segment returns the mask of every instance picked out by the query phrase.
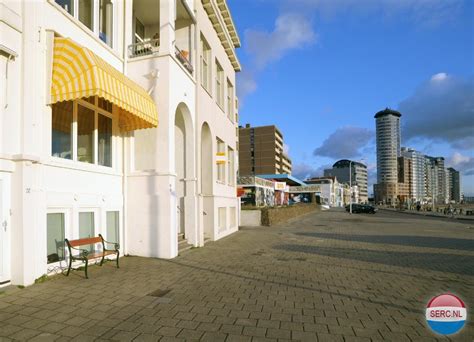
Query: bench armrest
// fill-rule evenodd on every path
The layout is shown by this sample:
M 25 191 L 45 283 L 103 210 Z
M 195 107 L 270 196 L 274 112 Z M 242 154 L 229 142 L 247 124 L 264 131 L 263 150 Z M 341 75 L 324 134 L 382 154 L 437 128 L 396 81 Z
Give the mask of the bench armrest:
M 104 240 L 104 243 L 107 244 L 114 245 L 114 248 L 115 250 L 119 250 L 120 245 L 118 244 L 120 243 L 112 242 L 111 242 Z
M 71 249 L 73 249 L 81 252 L 81 257 L 82 257 L 86 258 L 89 253 L 89 251 L 85 249 L 73 247 L 71 246 L 68 247 Z

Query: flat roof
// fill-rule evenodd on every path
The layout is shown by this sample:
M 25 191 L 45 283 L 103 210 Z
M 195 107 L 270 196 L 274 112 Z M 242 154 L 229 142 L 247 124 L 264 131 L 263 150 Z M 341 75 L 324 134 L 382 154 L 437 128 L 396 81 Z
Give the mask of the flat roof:
M 262 174 L 258 175 L 257 176 L 257 177 L 274 180 L 277 181 L 286 182 L 288 186 L 289 185 L 293 186 L 298 185 L 306 185 L 303 181 L 289 174 L 266 174 L 260 175 Z

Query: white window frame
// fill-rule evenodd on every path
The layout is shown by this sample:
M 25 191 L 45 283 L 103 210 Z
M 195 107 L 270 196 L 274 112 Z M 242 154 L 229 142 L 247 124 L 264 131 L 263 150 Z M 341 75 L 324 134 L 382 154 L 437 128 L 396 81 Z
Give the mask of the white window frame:
M 45 263 L 49 273 L 50 268 L 52 270 L 63 262 L 66 262 L 67 258 L 69 257 L 67 247 L 64 242 L 64 260 L 60 260 L 52 263 L 48 263 L 47 258 L 47 242 L 48 237 L 47 214 L 64 214 L 64 238 L 68 238 L 68 236 L 72 236 L 67 233 L 72 233 L 70 222 L 70 210 L 66 208 L 58 208 L 49 208 L 46 210 L 46 214 L 45 218 L 46 222 L 45 229 L 45 238 L 44 243 L 45 249 L 44 253 L 45 257 Z
M 216 182 L 221 184 L 225 184 L 226 182 L 226 164 L 224 163 L 218 163 L 216 162 L 217 173 Z M 221 139 L 217 137 L 216 138 L 216 152 L 219 153 L 226 153 L 226 146 L 225 142 Z M 220 169 L 222 169 L 222 177 L 220 177 L 219 172 Z M 222 150 L 219 149 L 220 145 L 222 148 Z
M 116 0 L 109 0 L 112 4 L 112 29 L 111 46 L 110 46 L 100 38 L 99 18 L 100 12 L 100 0 L 92 0 L 93 11 L 92 18 L 92 30 L 88 27 L 79 20 L 79 0 L 72 0 L 72 15 L 68 12 L 54 0 L 48 0 L 52 3 L 59 8 L 66 14 L 73 17 L 77 22 L 80 25 L 88 31 L 93 33 L 93 35 L 97 37 L 100 42 L 111 49 L 114 49 L 116 45 L 117 20 L 116 19 Z
M 233 85 L 227 77 L 227 98 L 226 96 L 227 102 L 227 113 L 228 117 L 231 121 L 233 123 L 235 122 L 234 107 L 235 107 L 234 98 L 234 87 Z
M 201 53 L 200 57 L 201 67 L 201 84 L 204 89 L 209 93 L 211 93 L 212 89 L 211 83 L 212 77 L 211 54 L 211 50 L 210 46 L 207 42 L 202 33 L 200 37 L 200 41 L 201 47 L 200 45 Z M 206 73 L 204 70 L 204 64 L 206 64 Z
M 81 99 L 72 100 L 73 104 L 72 129 L 72 137 L 71 141 L 72 155 L 72 159 L 68 160 L 68 159 L 52 156 L 52 151 L 50 151 L 51 157 L 56 159 L 72 161 L 72 162 L 92 165 L 109 169 L 114 169 L 116 165 L 115 160 L 115 121 L 113 113 L 113 109 L 114 105 L 112 103 L 112 113 L 106 111 L 98 106 L 98 97 L 94 96 L 94 104 Z M 78 161 L 77 155 L 78 139 L 78 105 L 80 105 L 93 111 L 94 111 L 94 120 L 93 143 L 93 163 L 89 163 Z M 112 120 L 111 154 L 111 166 L 99 165 L 98 162 L 98 114 L 108 117 Z M 51 124 L 51 133 L 52 131 L 52 122 Z
M 78 209 L 76 218 L 75 219 L 76 226 L 74 230 L 72 239 L 82 239 L 80 236 L 79 217 L 81 213 L 93 213 L 94 215 L 94 236 L 98 236 L 99 233 L 102 234 L 104 233 L 100 230 L 99 219 L 100 221 L 100 209 L 96 207 L 82 207 Z
M 224 93 L 225 89 L 224 80 L 224 71 L 221 65 L 216 58 L 215 62 L 216 68 L 215 84 L 216 90 L 216 102 L 220 108 L 224 111 Z
M 235 153 L 233 149 L 229 146 L 227 146 L 227 153 L 228 163 L 227 161 L 228 166 L 227 175 L 228 185 L 230 186 L 234 186 L 235 184 Z

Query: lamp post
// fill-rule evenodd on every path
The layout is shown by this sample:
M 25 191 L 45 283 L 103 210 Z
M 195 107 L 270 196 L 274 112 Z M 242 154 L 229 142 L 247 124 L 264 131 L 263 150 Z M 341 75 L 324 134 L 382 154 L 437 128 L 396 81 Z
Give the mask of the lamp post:
M 352 165 L 353 161 L 351 160 L 349 164 L 349 176 L 350 196 L 350 214 L 352 214 Z

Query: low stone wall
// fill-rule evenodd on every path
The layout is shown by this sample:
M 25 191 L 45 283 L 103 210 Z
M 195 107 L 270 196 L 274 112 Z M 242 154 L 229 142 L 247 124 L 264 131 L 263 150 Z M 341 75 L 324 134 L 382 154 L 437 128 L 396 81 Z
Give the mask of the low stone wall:
M 287 221 L 292 218 L 300 216 L 311 212 L 320 210 L 320 206 L 316 204 L 295 204 L 295 205 L 273 208 L 263 208 L 261 216 L 261 225 L 266 226 L 270 226 Z
M 257 210 L 241 210 L 241 215 L 240 220 L 241 218 L 240 225 L 243 226 L 260 226 L 261 224 L 261 210 L 255 209 Z

